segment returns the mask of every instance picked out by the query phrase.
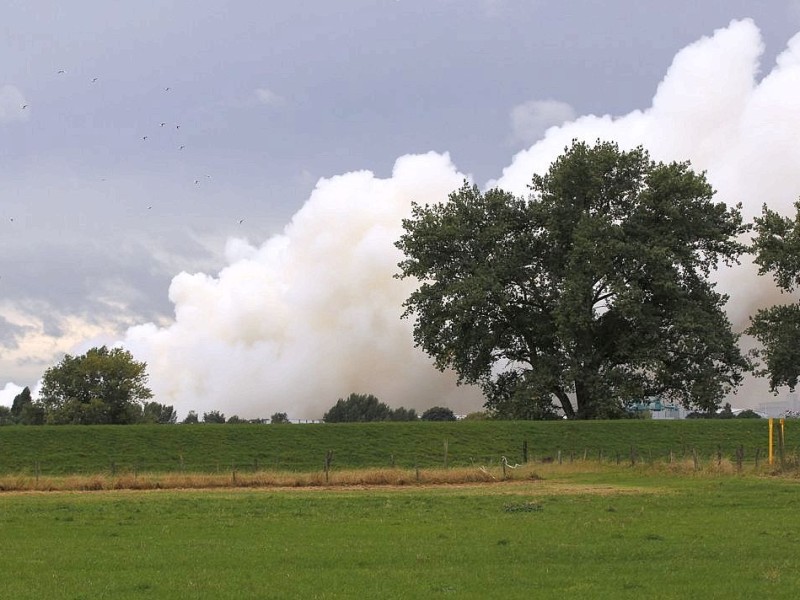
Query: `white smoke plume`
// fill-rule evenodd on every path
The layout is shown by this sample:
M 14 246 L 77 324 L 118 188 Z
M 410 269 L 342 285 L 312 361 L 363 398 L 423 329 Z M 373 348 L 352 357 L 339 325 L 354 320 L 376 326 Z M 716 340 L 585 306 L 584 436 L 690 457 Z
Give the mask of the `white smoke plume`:
M 680 51 L 658 88 L 650 108 L 617 118 L 609 116 L 586 116 L 562 127 L 550 130 L 543 141 L 517 154 L 498 180 L 490 183 L 517 193 L 524 193 L 532 173 L 544 171 L 552 160 L 574 138 L 591 141 L 598 139 L 615 140 L 625 149 L 640 145 L 648 149 L 655 160 L 690 160 L 695 170 L 706 171 L 709 181 L 717 191 L 716 199 L 731 205 L 742 203 L 744 216 L 747 221 L 760 214 L 763 203 L 784 214 L 793 214 L 792 204 L 800 195 L 800 146 L 797 142 L 800 130 L 800 33 L 791 39 L 786 50 L 777 57 L 776 65 L 759 80 L 760 60 L 763 48 L 759 31 L 751 20 L 736 21 Z M 744 264 L 732 270 L 722 269 L 718 275 L 721 289 L 732 296 L 728 311 L 737 329 L 741 331 L 756 308 L 788 300 L 777 294 L 768 277 L 757 279 L 752 264 Z
M 247 418 L 286 411 L 291 418 L 317 418 L 340 397 L 352 392 L 372 393 L 391 405 L 422 409 L 435 405 L 448 405 L 457 412 L 479 409 L 482 400 L 475 389 L 455 387 L 453 376 L 436 372 L 430 359 L 412 346 L 411 323 L 400 319 L 401 304 L 415 284 L 393 278 L 400 255 L 393 243 L 401 233 L 401 219 L 408 215 L 411 202 L 442 202 L 465 178 L 444 154 L 400 157 L 390 178 L 382 180 L 365 171 L 321 180 L 307 202 L 281 234 L 256 247 L 240 239 L 227 242 L 228 267 L 216 275 L 180 273 L 173 281 L 169 292 L 176 309 L 174 323 L 168 326 L 143 325 L 130 329 L 124 343 L 138 359 L 147 361 L 157 401 L 174 405 L 179 412 L 217 410 Z M 747 220 L 760 213 L 762 202 L 787 214 L 800 191 L 800 35 L 794 37 L 766 75 L 760 78 L 761 36 L 752 20 L 736 21 L 680 51 L 657 90 L 650 107 L 622 116 L 584 116 L 548 131 L 543 140 L 517 155 L 493 184 L 523 195 L 533 173 L 543 172 L 573 139 L 617 141 L 623 149 L 643 144 L 656 160 L 690 160 L 696 170 L 705 170 L 720 199 L 732 205 L 741 202 Z M 719 275 L 722 288 L 733 296 L 729 314 L 740 331 L 755 308 L 780 300 L 766 278 L 758 280 L 750 264 Z M 764 401 L 762 385 L 739 405 Z
M 401 220 L 408 215 L 412 200 L 422 203 L 438 202 L 462 183 L 465 176 L 457 171 L 447 155 L 431 154 L 398 158 L 390 179 L 379 179 L 366 170 L 319 181 L 311 196 L 281 234 L 256 247 L 240 239 L 229 240 L 226 248 L 229 265 L 216 276 L 183 273 L 174 278 L 169 293 L 175 308 L 175 323 L 161 330 L 152 324 L 130 329 L 125 344 L 138 359 L 147 361 L 154 393 L 160 402 L 173 404 L 179 412 L 216 410 L 245 417 L 268 417 L 275 412 L 287 412 L 291 418 L 318 418 L 340 398 L 352 392 L 373 394 L 391 406 L 422 409 L 441 404 L 461 412 L 481 406 L 476 390 L 455 387 L 453 377 L 434 370 L 431 359 L 413 347 L 410 321 L 400 319 L 403 301 L 415 284 L 393 278 L 401 255 L 393 244 L 402 233 Z

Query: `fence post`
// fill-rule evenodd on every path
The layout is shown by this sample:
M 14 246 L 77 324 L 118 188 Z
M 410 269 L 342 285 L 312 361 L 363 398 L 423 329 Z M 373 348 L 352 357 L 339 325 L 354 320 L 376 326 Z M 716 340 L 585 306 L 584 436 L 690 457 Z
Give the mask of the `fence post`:
M 523 463 L 527 464 L 529 459 L 528 450 L 528 444 L 527 440 L 524 440 L 522 445 Z
M 329 474 L 330 466 L 332 462 L 333 458 L 333 450 L 328 450 L 325 457 L 324 468 L 326 484 L 329 482 Z
M 742 445 L 738 445 L 736 452 L 736 457 L 737 471 L 740 472 L 742 471 L 743 462 L 744 454 L 744 450 Z

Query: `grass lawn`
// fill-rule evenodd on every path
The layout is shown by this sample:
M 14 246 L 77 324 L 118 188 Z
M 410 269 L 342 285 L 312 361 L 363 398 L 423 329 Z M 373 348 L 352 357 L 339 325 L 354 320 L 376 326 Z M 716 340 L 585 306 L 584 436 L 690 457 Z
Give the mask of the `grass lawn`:
M 482 598 L 604 598 L 795 598 L 800 587 L 800 483 L 794 479 L 712 474 L 677 474 L 612 466 L 564 467 L 548 466 L 541 480 L 460 486 L 351 489 L 160 491 L 0 494 L 0 597 L 5 598 Z

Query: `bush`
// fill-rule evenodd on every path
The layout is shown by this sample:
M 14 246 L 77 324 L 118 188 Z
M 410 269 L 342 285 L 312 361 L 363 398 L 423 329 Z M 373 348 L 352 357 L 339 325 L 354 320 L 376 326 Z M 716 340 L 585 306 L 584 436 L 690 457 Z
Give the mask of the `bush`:
M 339 399 L 335 405 L 327 412 L 323 415 L 323 421 L 327 423 L 344 422 L 361 422 L 384 421 L 388 420 L 391 414 L 391 410 L 386 404 L 381 402 L 372 394 L 362 394 L 352 393 L 345 399 Z
M 763 418 L 760 415 L 751 409 L 747 409 L 739 413 L 736 418 L 757 419 Z
M 419 417 L 414 409 L 405 409 L 403 406 L 392 411 L 391 412 L 389 418 L 390 421 L 417 421 Z
M 437 407 L 433 407 L 427 410 L 422 414 L 421 419 L 425 421 L 456 421 L 456 417 L 451 409 L 444 407 Z
M 225 423 L 225 415 L 218 411 L 214 410 L 203 414 L 203 422 L 216 424 Z
M 472 412 L 467 414 L 464 418 L 464 420 L 473 421 L 482 421 L 491 420 L 492 416 L 488 412 L 484 411 L 478 411 Z
M 287 413 L 283 412 L 276 412 L 271 416 L 270 421 L 271 424 L 289 424 L 290 422 Z

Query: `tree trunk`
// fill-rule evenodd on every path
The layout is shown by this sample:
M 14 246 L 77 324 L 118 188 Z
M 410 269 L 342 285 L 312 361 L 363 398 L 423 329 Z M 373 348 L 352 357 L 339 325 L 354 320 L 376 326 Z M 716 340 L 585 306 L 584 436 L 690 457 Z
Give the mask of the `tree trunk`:
M 568 396 L 561 388 L 557 388 L 554 392 L 555 395 L 561 404 L 563 410 L 567 418 L 571 419 L 575 418 L 575 412 L 571 402 Z

